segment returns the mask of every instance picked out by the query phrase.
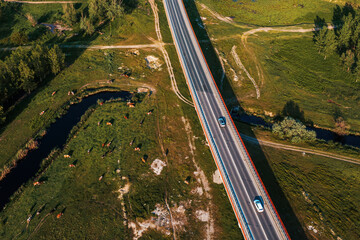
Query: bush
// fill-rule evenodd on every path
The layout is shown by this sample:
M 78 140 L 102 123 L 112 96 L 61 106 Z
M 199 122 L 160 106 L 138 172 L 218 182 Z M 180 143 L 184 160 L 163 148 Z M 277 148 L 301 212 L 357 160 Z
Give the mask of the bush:
M 307 142 L 311 142 L 316 140 L 316 135 L 315 131 L 306 130 L 306 126 L 302 123 L 290 117 L 286 117 L 284 120 L 279 123 L 276 123 L 273 125 L 272 132 L 276 135 L 281 139 L 285 139 L 289 140 L 294 143 L 298 143 L 306 141 Z
M 11 43 L 15 45 L 23 45 L 27 43 L 28 41 L 28 36 L 22 31 L 20 32 L 15 32 L 11 34 L 10 39 Z

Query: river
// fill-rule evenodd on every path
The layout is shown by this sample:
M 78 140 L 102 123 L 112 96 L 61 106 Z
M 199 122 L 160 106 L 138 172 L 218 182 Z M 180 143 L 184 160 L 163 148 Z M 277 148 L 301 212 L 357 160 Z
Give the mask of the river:
M 118 92 L 103 92 L 92 95 L 85 98 L 79 103 L 70 106 L 67 113 L 50 125 L 45 136 L 39 141 L 39 146 L 37 149 L 30 151 L 26 157 L 18 162 L 16 166 L 11 171 L 0 183 L 0 212 L 7 203 L 8 203 L 11 196 L 24 184 L 34 177 L 39 170 L 42 160 L 46 158 L 54 148 L 58 148 L 62 149 L 72 128 L 80 121 L 81 117 L 89 107 L 97 103 L 97 99 L 103 99 L 104 101 L 112 99 L 118 99 L 120 98 L 125 101 L 131 98 L 132 94 L 129 92 L 122 91 Z

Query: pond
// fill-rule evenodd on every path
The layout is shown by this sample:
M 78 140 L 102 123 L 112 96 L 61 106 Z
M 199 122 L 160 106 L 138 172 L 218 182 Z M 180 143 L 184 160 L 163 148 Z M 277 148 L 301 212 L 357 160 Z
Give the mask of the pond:
M 70 106 L 66 114 L 65 114 L 54 123 L 52 123 L 48 129 L 46 134 L 39 142 L 39 146 L 36 150 L 30 151 L 26 157 L 18 162 L 18 163 L 4 179 L 0 183 L 0 212 L 7 203 L 8 203 L 11 196 L 25 183 L 35 176 L 38 171 L 39 171 L 42 160 L 47 157 L 54 148 L 62 148 L 64 145 L 72 128 L 80 121 L 81 117 L 89 107 L 97 103 L 98 99 L 106 100 L 115 99 L 120 99 L 124 101 L 129 100 L 132 96 L 131 92 L 122 91 L 118 92 L 103 92 L 92 95 L 85 98 L 79 103 Z

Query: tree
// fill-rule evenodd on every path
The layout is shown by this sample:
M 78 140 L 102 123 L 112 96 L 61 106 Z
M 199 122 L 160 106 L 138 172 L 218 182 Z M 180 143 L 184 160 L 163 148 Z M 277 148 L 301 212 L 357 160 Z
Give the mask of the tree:
M 324 59 L 328 58 L 326 57 L 334 53 L 337 47 L 337 43 L 335 33 L 333 30 L 328 30 L 325 37 L 325 42 L 326 44 L 323 50 Z
M 53 46 L 48 52 L 48 57 L 50 64 L 51 72 L 56 75 L 56 74 L 60 72 L 64 65 L 65 57 L 64 53 L 61 50 L 58 46 L 58 45 Z
M 121 5 L 122 5 L 122 0 L 108 0 L 105 8 L 106 10 L 106 15 L 109 20 L 112 21 L 117 17 L 120 17 L 123 13 L 123 9 Z
M 23 32 L 25 31 L 21 31 L 19 32 L 15 32 L 11 34 L 10 39 L 11 43 L 15 44 L 16 45 L 23 45 L 27 43 L 28 41 L 28 36 Z
M 73 4 L 63 4 L 63 11 L 64 13 L 63 18 L 68 24 L 72 25 L 77 22 L 77 18 L 76 11 Z
M 3 108 L 0 104 L 0 125 L 4 123 L 6 119 L 5 112 L 4 114 Z
M 347 71 L 348 72 L 350 71 L 355 62 L 355 58 L 354 54 L 351 50 L 347 50 L 345 54 L 344 52 L 341 56 L 341 61 L 344 67 Z
M 316 137 L 316 135 L 315 131 L 306 130 L 306 126 L 299 121 L 296 120 L 290 117 L 286 117 L 284 120 L 279 123 L 275 123 L 272 128 L 272 132 L 280 138 L 289 140 L 294 143 L 299 143 L 305 141 L 310 142 L 315 141 Z
M 315 45 L 317 49 L 320 54 L 323 54 L 324 50 L 326 47 L 326 37 L 327 29 L 325 28 L 323 28 L 315 35 L 314 36 Z
M 90 35 L 94 33 L 95 32 L 95 28 L 90 19 L 88 19 L 85 15 L 85 18 L 82 14 L 80 21 L 80 29 L 84 30 L 87 35 Z
M 89 3 L 89 16 L 92 21 L 96 21 L 97 20 L 102 21 L 106 16 L 106 9 L 107 1 L 109 0 L 90 0 Z
M 28 92 L 29 93 L 36 88 L 37 85 L 36 84 L 33 80 L 34 80 L 34 71 L 22 60 L 21 60 L 18 67 L 19 71 L 19 77 L 21 84 L 22 89 Z
M 38 44 L 34 46 L 30 53 L 30 62 L 31 66 L 35 73 L 35 77 L 39 79 L 39 81 L 41 81 L 45 78 L 49 71 L 48 72 L 49 66 L 49 61 L 46 61 L 46 57 L 45 59 L 44 57 L 49 50 L 48 49 L 46 46 L 42 46 Z
M 342 117 L 338 117 L 335 121 L 335 127 L 334 131 L 337 135 L 342 136 L 346 135 L 348 131 L 348 130 L 350 127 L 345 121 Z
M 348 49 L 350 45 L 350 40 L 351 40 L 353 24 L 354 24 L 352 15 L 350 13 L 349 15 L 345 17 L 343 26 L 342 27 L 339 32 L 338 40 L 339 45 L 339 49 L 344 50 L 344 49 Z
M 354 71 L 355 76 L 356 78 L 356 82 L 360 81 L 360 63 L 358 62 L 356 67 Z

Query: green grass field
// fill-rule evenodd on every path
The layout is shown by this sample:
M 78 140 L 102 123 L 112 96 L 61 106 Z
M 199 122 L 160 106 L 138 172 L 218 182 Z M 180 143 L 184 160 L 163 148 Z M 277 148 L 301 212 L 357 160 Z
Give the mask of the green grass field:
M 343 4 L 346 1 L 333 3 L 331 1 L 323 0 L 318 0 L 314 1 L 310 0 L 282 0 L 284 1 L 272 0 L 263 1 L 257 0 L 256 1 L 250 0 L 226 0 L 222 1 L 210 0 L 198 0 L 198 2 L 204 4 L 211 9 L 221 14 L 226 17 L 232 17 L 235 22 L 252 25 L 265 26 L 292 25 L 306 23 L 313 23 L 314 19 L 318 16 L 322 18 L 331 19 L 333 8 L 338 4 Z
M 334 128 L 334 116 L 337 111 L 347 120 L 353 131 L 359 132 L 360 128 L 359 111 L 359 95 L 360 85 L 352 74 L 348 73 L 342 69 L 337 56 L 332 56 L 324 60 L 324 58 L 318 54 L 312 40 L 312 34 L 293 34 L 259 33 L 257 37 L 251 36 L 248 40 L 250 46 L 264 70 L 265 74 L 265 81 L 261 88 L 262 95 L 260 100 L 256 101 L 248 99 L 252 103 L 247 105 L 247 99 L 243 97 L 244 106 L 258 109 L 262 109 L 276 113 L 281 111 L 287 101 L 294 100 L 304 111 L 305 117 L 311 120 L 317 125 L 328 128 Z M 247 58 L 245 52 L 242 52 L 242 58 L 248 66 L 252 64 L 252 59 Z M 257 75 L 256 69 L 249 68 L 253 76 Z M 245 88 L 238 88 L 239 94 L 244 94 Z
M 4 225 L 0 228 L 3 239 L 11 239 L 16 236 L 22 239 L 30 236 L 34 239 L 56 239 L 60 236 L 64 238 L 85 238 L 89 239 L 110 238 L 127 239 L 128 230 L 122 223 L 124 219 L 118 190 L 126 184 L 128 178 L 131 185 L 129 194 L 125 196 L 127 220 L 132 221 L 138 218 L 147 218 L 155 207 L 155 204 L 163 202 L 165 176 L 170 173 L 155 176 L 150 169 L 150 163 L 157 158 L 162 158 L 162 154 L 156 138 L 156 126 L 157 110 L 146 118 L 143 125 L 139 127 L 139 123 L 150 109 L 155 109 L 151 99 L 136 105 L 136 109 L 131 109 L 124 103 L 109 103 L 97 108 L 72 140 L 44 173 L 37 177 L 37 179 L 46 179 L 44 184 L 40 186 L 33 186 L 30 182 L 19 198 L 5 210 L 1 213 Z M 135 152 L 133 147 L 142 144 L 141 152 Z M 56 216 L 60 211 L 64 211 L 64 216 L 57 220 Z M 144 164 L 141 160 L 144 154 L 148 155 L 148 160 Z M 27 226 L 26 220 L 30 214 L 34 217 Z M 135 136 L 137 140 L 131 148 L 129 144 Z M 62 156 L 71 152 L 71 159 L 67 159 Z M 102 147 L 103 142 L 112 143 L 109 147 Z M 113 120 L 113 126 L 107 126 L 105 122 Z M 39 215 L 34 214 L 44 206 Z M 128 120 L 124 119 L 124 114 L 128 114 Z M 74 163 L 76 167 L 72 168 L 68 165 Z M 87 153 L 89 148 L 93 148 L 91 152 Z M 117 174 L 116 169 L 122 169 Z M 99 176 L 104 176 L 100 182 Z M 99 120 L 103 123 L 98 126 Z M 178 179 L 180 176 L 171 176 Z M 113 153 L 107 153 L 112 149 Z M 106 153 L 106 157 L 101 157 Z
M 339 236 L 343 239 L 356 239 L 360 237 L 359 220 L 360 215 L 359 206 L 359 195 L 358 185 L 360 181 L 358 173 L 360 167 L 357 165 L 335 161 L 330 159 L 316 156 L 306 155 L 304 156 L 300 153 L 292 153 L 288 151 L 280 150 L 267 147 L 262 147 L 266 157 L 282 190 L 308 236 L 315 239 L 331 239 Z M 261 168 L 262 157 L 254 158 L 259 170 L 267 172 Z M 278 211 L 281 211 L 281 200 L 273 193 L 272 200 L 279 203 Z M 268 188 L 271 194 L 271 184 L 264 175 L 263 180 L 269 184 Z M 308 231 L 308 226 L 312 226 L 320 232 Z M 331 234 L 332 230 L 335 234 Z

